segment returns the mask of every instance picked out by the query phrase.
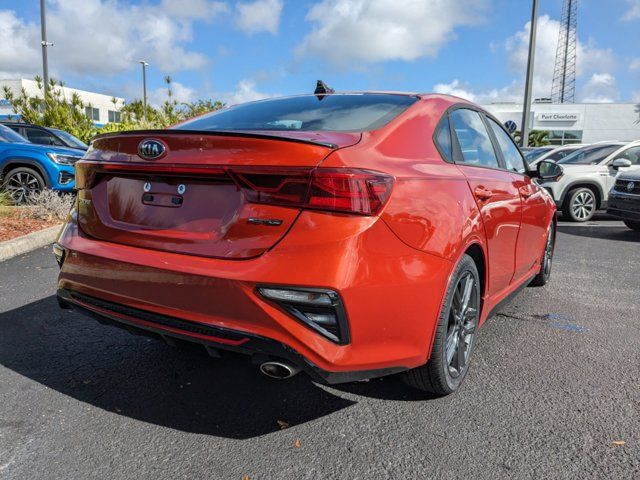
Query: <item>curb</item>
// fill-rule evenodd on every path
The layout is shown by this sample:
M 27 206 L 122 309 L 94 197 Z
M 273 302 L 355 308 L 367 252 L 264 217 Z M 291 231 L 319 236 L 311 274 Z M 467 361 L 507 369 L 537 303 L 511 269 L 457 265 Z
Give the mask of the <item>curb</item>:
M 63 225 L 60 224 L 38 231 L 13 239 L 5 241 L 0 243 L 0 262 L 4 261 L 45 246 L 54 242 Z

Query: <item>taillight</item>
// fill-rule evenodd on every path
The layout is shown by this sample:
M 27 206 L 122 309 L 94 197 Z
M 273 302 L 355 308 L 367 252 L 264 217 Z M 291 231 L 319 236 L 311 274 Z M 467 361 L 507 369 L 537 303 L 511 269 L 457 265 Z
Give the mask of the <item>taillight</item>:
M 247 201 L 253 203 L 268 204 L 364 215 L 375 215 L 379 213 L 391 194 L 394 180 L 392 176 L 378 172 L 359 169 L 339 168 L 267 167 L 232 167 L 216 165 L 207 165 L 193 166 L 187 165 L 129 164 L 87 161 L 83 160 L 76 163 L 76 190 L 88 189 L 92 187 L 98 173 L 116 174 L 121 173 L 192 176 L 199 179 L 210 178 L 220 181 L 228 181 L 233 180 L 243 193 Z
M 240 169 L 229 170 L 249 202 L 281 205 L 365 215 L 375 215 L 380 212 L 391 192 L 393 184 L 393 177 L 382 173 L 356 169 L 329 168 L 303 169 L 294 168 L 280 169 Z

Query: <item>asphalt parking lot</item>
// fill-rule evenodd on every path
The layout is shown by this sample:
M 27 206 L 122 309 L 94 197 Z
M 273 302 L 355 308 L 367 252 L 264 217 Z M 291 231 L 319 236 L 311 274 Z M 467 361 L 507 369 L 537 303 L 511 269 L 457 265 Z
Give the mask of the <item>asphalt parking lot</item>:
M 548 287 L 527 289 L 482 328 L 468 379 L 460 392 L 447 398 L 431 398 L 407 388 L 395 377 L 333 387 L 315 384 L 302 374 L 287 381 L 268 380 L 244 358 L 209 359 L 202 351 L 177 349 L 109 327 L 58 309 L 54 296 L 57 267 L 48 247 L 0 264 L 0 478 L 21 479 L 136 479 L 419 478 L 640 478 L 640 234 L 628 230 L 620 223 L 601 217 L 588 226 L 561 224 L 552 279 Z

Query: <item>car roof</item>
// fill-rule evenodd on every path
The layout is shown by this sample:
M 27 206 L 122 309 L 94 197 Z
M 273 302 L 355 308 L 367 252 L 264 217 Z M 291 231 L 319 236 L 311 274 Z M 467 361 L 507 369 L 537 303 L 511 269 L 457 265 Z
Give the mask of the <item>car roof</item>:
M 23 126 L 34 127 L 44 129 L 48 129 L 48 127 L 45 127 L 40 125 L 32 124 L 24 122 L 12 121 L 2 121 L 1 123 L 5 125 Z

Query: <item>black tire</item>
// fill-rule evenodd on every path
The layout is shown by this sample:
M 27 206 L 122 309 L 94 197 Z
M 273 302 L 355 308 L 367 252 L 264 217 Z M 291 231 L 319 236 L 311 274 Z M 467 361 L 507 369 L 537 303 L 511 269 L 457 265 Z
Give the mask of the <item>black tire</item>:
M 43 190 L 46 186 L 45 180 L 37 170 L 27 167 L 19 167 L 11 170 L 5 175 L 2 186 L 2 190 L 6 191 L 16 204 L 24 204 L 28 202 L 28 198 L 31 193 L 35 193 Z
M 640 221 L 624 220 L 625 225 L 632 230 L 636 231 L 640 231 Z
M 564 218 L 576 222 L 585 222 L 590 220 L 594 215 L 597 209 L 598 198 L 596 192 L 590 188 L 586 187 L 579 187 L 568 192 L 562 210 Z
M 543 286 L 548 283 L 551 273 L 555 243 L 555 225 L 553 221 L 549 228 L 542 256 L 540 272 L 536 275 L 529 285 L 534 287 Z
M 480 281 L 477 267 L 473 259 L 465 254 L 456 267 L 447 291 L 436 329 L 430 358 L 425 365 L 415 368 L 403 374 L 403 379 L 409 386 L 439 395 L 447 395 L 454 392 L 459 388 L 467 374 L 471 355 L 474 347 L 480 309 Z M 461 285 L 466 286 L 464 281 L 473 280 L 467 303 L 468 314 L 461 308 L 464 303 L 464 293 L 460 289 Z M 457 340 L 465 343 L 463 348 L 461 343 L 451 356 L 451 349 L 457 345 L 451 344 Z

